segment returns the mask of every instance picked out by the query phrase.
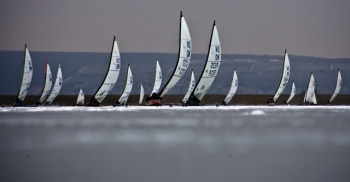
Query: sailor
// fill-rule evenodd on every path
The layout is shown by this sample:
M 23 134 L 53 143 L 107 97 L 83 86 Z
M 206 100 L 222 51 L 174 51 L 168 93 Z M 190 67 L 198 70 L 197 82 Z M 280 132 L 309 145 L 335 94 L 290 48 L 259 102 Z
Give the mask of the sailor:
M 149 105 L 159 105 L 161 104 L 160 100 L 161 102 L 162 98 L 158 96 L 158 94 L 154 92 L 153 94 L 152 92 L 152 95 L 146 98 L 146 102 L 147 101 Z

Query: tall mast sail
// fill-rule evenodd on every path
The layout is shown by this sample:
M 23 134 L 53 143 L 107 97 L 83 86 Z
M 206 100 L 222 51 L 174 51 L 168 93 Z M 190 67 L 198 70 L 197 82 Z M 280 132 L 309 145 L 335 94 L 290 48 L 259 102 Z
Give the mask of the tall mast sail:
M 119 104 L 126 104 L 127 101 L 129 96 L 132 89 L 133 83 L 133 78 L 132 73 L 129 65 L 128 67 L 127 78 L 123 93 L 122 94 L 119 100 L 118 99 Z
M 49 64 L 48 65 L 48 61 L 46 64 L 45 75 L 45 82 L 44 87 L 41 94 L 40 98 L 38 102 L 38 104 L 43 104 L 45 100 L 49 94 L 50 91 L 52 86 L 52 76 Z
M 237 91 L 238 83 L 238 79 L 235 69 L 234 72 L 233 76 L 230 90 L 223 102 L 227 105 L 230 101 L 236 92 Z
M 20 88 L 17 95 L 16 100 L 14 104 L 16 106 L 22 105 L 26 95 L 27 95 L 28 89 L 31 83 L 33 73 L 33 69 L 32 60 L 27 47 L 27 44 L 25 44 L 24 58 L 23 67 L 23 76 Z
M 60 66 L 59 64 L 59 66 L 55 82 L 55 84 L 49 96 L 45 102 L 50 105 L 57 96 L 62 86 L 62 72 Z
M 311 74 L 307 90 L 305 94 L 304 101 L 305 104 L 307 102 L 313 104 L 317 104 L 315 93 L 315 82 L 314 77 L 312 72 Z
M 143 104 L 142 103 L 144 96 L 144 89 L 141 83 L 140 93 L 139 104 Z
M 76 105 L 84 105 L 84 99 L 85 101 L 84 97 L 84 94 L 81 88 L 80 90 L 77 98 Z
M 175 85 L 185 73 L 188 67 L 190 62 L 192 45 L 191 39 L 188 27 L 184 17 L 183 18 L 182 11 L 181 10 L 180 23 L 179 48 L 178 59 L 177 63 L 173 72 L 172 76 L 161 90 L 159 93 L 160 97 L 163 97 L 169 90 L 175 86 Z
M 291 92 L 290 96 L 286 102 L 287 105 L 291 100 L 292 100 L 296 93 L 296 88 L 293 80 Z
M 199 105 L 199 103 L 209 89 L 215 78 L 218 72 L 220 66 L 221 58 L 221 48 L 217 27 L 214 20 L 214 22 L 210 41 L 210 45 L 208 51 L 206 63 L 201 75 L 201 76 L 197 84 L 190 97 L 189 101 L 191 101 L 190 105 Z
M 91 101 L 87 105 L 95 106 L 99 105 L 112 89 L 114 86 L 118 78 L 120 71 L 121 61 L 120 54 L 116 40 L 116 39 L 115 35 L 113 41 L 109 67 L 104 80 L 101 85 L 97 91 L 90 100 Z
M 156 68 L 155 79 L 154 86 L 151 93 L 152 96 L 152 93 L 158 93 L 159 89 L 161 85 L 162 79 L 162 73 L 158 60 L 156 62 Z
M 338 70 L 337 80 L 336 84 L 335 89 L 332 96 L 331 97 L 328 102 L 331 103 L 338 94 L 341 88 L 342 84 L 342 78 L 340 72 L 340 70 Z
M 273 102 L 277 102 L 276 101 L 283 92 L 288 82 L 290 75 L 290 62 L 287 53 L 285 49 L 284 64 L 282 72 L 282 75 L 279 86 L 277 89 L 273 98 Z
M 191 78 L 188 90 L 181 102 L 184 103 L 186 103 L 190 96 L 195 86 L 195 79 L 194 74 L 192 69 L 191 76 Z

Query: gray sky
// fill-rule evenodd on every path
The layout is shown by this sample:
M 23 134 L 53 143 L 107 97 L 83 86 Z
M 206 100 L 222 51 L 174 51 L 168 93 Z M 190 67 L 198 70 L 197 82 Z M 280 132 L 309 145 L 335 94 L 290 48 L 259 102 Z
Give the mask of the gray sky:
M 290 54 L 332 58 L 350 57 L 350 1 L 346 0 L 242 0 L 149 0 L 59 0 L 2 0 L 0 4 L 0 50 L 22 50 L 26 42 L 31 51 L 58 51 L 70 52 L 74 51 L 87 52 L 110 52 L 112 40 L 115 34 L 121 52 L 169 52 L 177 52 L 177 46 L 171 48 L 178 38 L 179 26 L 179 15 L 182 10 L 189 27 L 193 43 L 193 53 L 206 53 L 206 48 L 209 42 L 213 21 L 216 20 L 224 54 L 260 54 L 283 55 L 285 47 Z

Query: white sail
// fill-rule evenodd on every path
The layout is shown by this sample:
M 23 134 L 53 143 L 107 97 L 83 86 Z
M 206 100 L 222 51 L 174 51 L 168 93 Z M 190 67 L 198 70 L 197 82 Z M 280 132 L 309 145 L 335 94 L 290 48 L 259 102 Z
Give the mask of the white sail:
M 144 96 L 144 89 L 141 83 L 140 93 L 139 104 L 142 104 Z
M 238 83 L 238 79 L 235 69 L 234 72 L 232 80 L 231 87 L 229 92 L 224 100 L 225 104 L 228 104 L 236 92 L 237 91 Z
M 121 104 L 126 104 L 127 101 L 129 96 L 132 89 L 133 83 L 133 78 L 132 73 L 129 65 L 128 67 L 127 79 L 126 84 L 124 90 L 119 100 L 117 101 Z
M 180 26 L 180 30 L 179 51 L 179 55 L 178 59 L 177 64 L 171 77 L 160 92 L 159 94 L 161 98 L 162 97 L 172 88 L 175 86 L 175 85 L 185 73 L 190 63 L 192 44 L 191 39 L 188 27 L 184 17 L 183 16 L 181 11 Z
M 201 76 L 193 92 L 193 96 L 200 101 L 204 96 L 209 89 L 213 82 L 218 72 L 220 66 L 221 58 L 221 48 L 217 27 L 214 20 L 214 22 L 213 29 L 210 44 L 209 50 L 205 67 L 204 68 Z
M 33 66 L 31 57 L 28 50 L 27 45 L 25 45 L 25 49 L 24 64 L 23 76 L 20 89 L 18 93 L 17 100 L 20 100 L 18 101 L 23 102 L 25 98 L 26 94 L 27 96 L 28 89 L 31 83 L 33 72 Z
M 52 86 L 52 76 L 49 64 L 47 63 L 46 63 L 45 80 L 45 82 L 43 90 L 39 100 L 40 105 L 41 103 L 42 105 L 49 94 L 50 91 Z
M 105 78 L 102 84 L 98 90 L 95 94 L 92 99 L 94 99 L 99 103 L 101 103 L 106 96 L 107 96 L 114 86 L 118 78 L 120 71 L 121 61 L 120 54 L 116 40 L 116 38 L 114 37 L 112 50 L 110 60 L 109 68 Z M 90 100 L 90 102 L 93 102 L 93 100 Z
M 150 95 L 152 95 L 152 93 L 158 93 L 160 87 L 162 82 L 162 72 L 158 61 L 157 59 L 156 66 L 156 70 L 155 79 L 154 86 Z
M 287 105 L 291 100 L 292 100 L 296 93 L 296 88 L 294 83 L 293 81 L 292 86 L 291 92 L 290 96 L 286 102 Z
M 84 98 L 84 94 L 81 88 L 80 90 L 77 98 L 76 105 L 84 105 L 84 101 L 85 103 L 84 99 L 85 100 Z
M 341 88 L 342 84 L 342 78 L 340 72 L 340 70 L 338 70 L 337 81 L 335 88 L 335 89 L 332 96 L 331 97 L 328 102 L 331 103 L 338 94 Z
M 186 103 L 190 96 L 195 86 L 195 79 L 193 71 L 191 73 L 191 78 L 188 90 L 183 99 L 182 98 L 182 103 Z
M 311 104 L 317 104 L 315 93 L 315 82 L 313 74 L 311 74 L 307 90 L 304 97 L 304 103 L 307 102 Z
M 60 90 L 62 86 L 62 72 L 60 66 L 60 64 L 58 69 L 56 78 L 54 86 L 49 96 L 46 101 L 47 104 L 51 104 L 53 101 L 57 96 L 60 91 Z
M 288 82 L 290 75 L 290 63 L 287 52 L 285 50 L 284 65 L 283 71 L 279 86 L 273 98 L 273 102 L 277 102 L 276 101 L 283 92 Z

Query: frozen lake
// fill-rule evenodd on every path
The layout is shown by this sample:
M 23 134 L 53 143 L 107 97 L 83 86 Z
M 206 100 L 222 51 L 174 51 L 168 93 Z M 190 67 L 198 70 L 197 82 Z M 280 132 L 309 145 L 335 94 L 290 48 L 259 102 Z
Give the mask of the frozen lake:
M 132 106 L 130 107 L 66 107 L 0 108 L 0 181 L 145 181 L 275 181 L 348 181 L 350 177 L 348 170 L 350 166 L 350 106 L 232 106 L 170 107 L 166 106 L 158 107 Z

